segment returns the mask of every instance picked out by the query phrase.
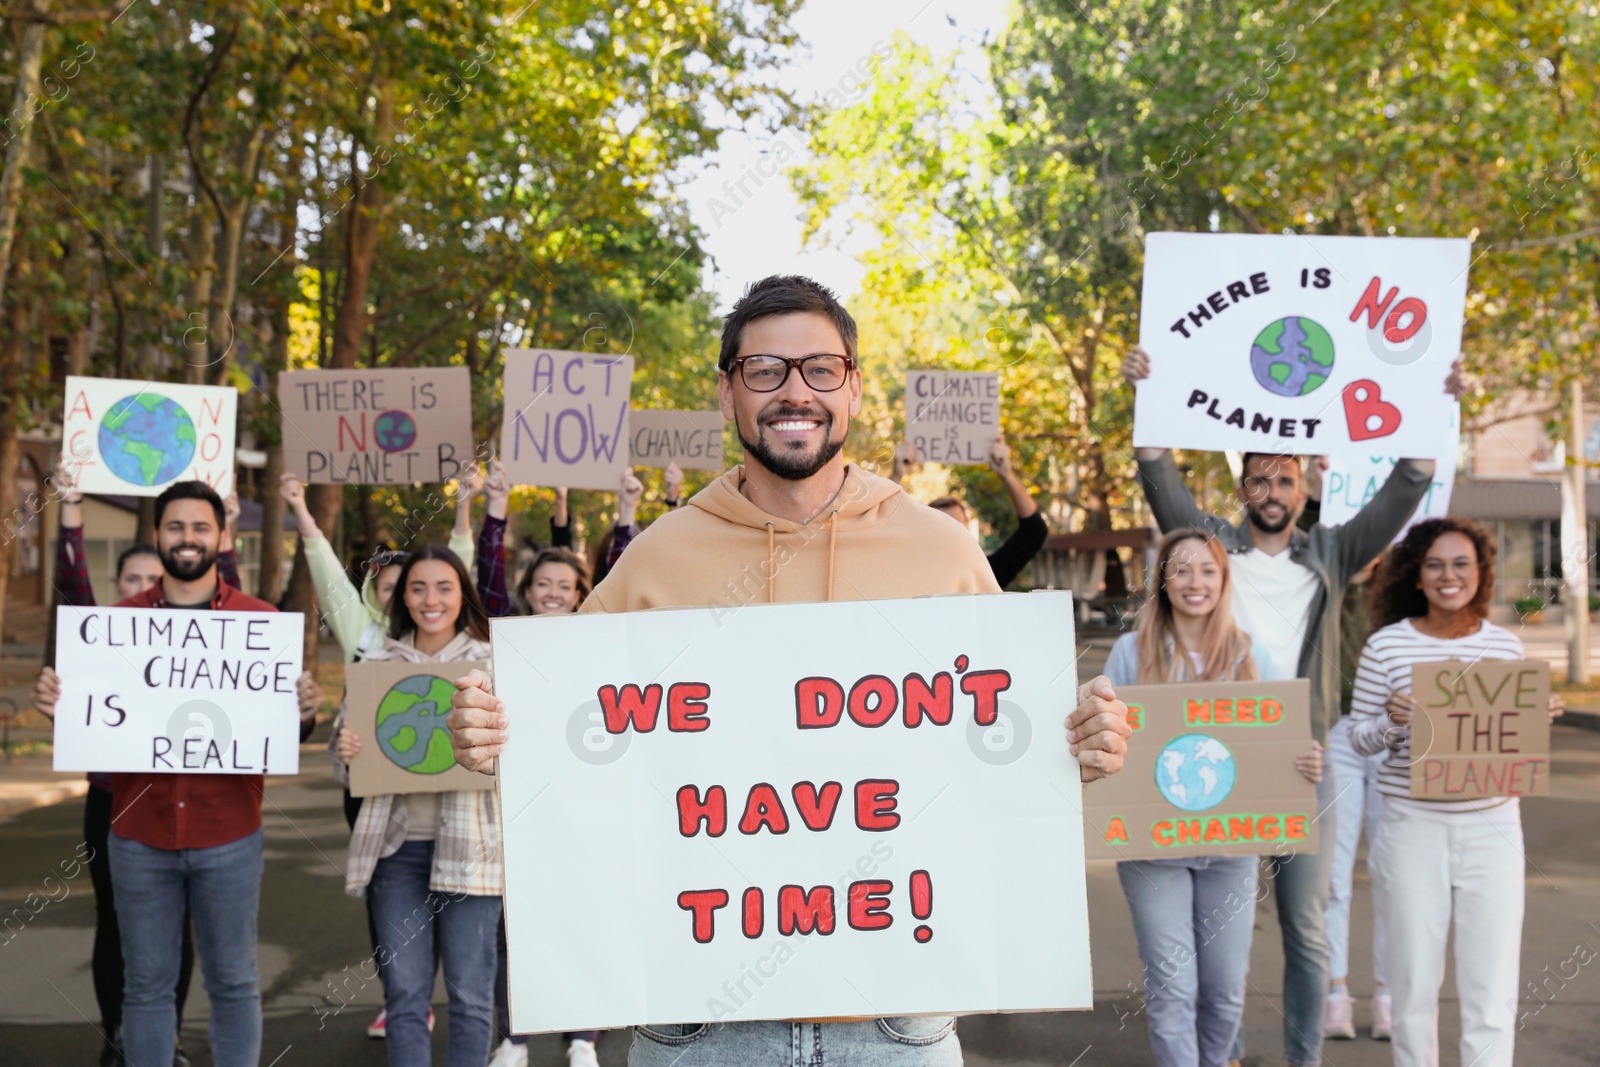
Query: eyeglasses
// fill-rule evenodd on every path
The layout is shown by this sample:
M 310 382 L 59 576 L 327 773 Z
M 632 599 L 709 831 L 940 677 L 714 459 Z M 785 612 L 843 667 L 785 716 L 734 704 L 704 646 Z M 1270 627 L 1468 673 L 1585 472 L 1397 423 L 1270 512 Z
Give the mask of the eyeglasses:
M 729 372 L 738 374 L 744 386 L 754 392 L 773 392 L 783 387 L 792 370 L 798 369 L 805 384 L 815 392 L 834 392 L 844 385 L 855 362 L 851 356 L 824 353 L 795 358 L 763 354 L 757 354 L 738 357 L 733 360 Z

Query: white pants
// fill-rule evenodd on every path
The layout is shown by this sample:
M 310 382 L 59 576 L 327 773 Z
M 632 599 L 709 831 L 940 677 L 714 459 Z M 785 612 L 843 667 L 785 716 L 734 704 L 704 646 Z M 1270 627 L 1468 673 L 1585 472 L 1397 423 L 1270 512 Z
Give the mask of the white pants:
M 1460 1063 L 1481 1067 L 1511 1067 L 1517 1014 L 1520 946 L 1524 907 L 1524 857 L 1519 805 L 1516 800 L 1482 811 L 1454 813 L 1419 811 L 1416 802 L 1388 799 L 1369 862 L 1375 893 L 1386 902 L 1389 925 L 1387 968 L 1393 999 L 1393 1060 L 1396 1067 L 1435 1067 L 1439 1062 L 1437 1027 L 1439 995 L 1453 918 L 1456 981 L 1461 1017 Z
M 1366 757 L 1356 752 L 1349 741 L 1349 716 L 1343 716 L 1328 733 L 1327 752 L 1336 796 L 1331 881 L 1325 916 L 1325 935 L 1330 949 L 1330 979 L 1346 979 L 1349 971 L 1349 937 L 1355 858 L 1364 827 L 1371 851 L 1383 809 L 1382 796 L 1377 789 L 1377 770 L 1387 753 Z M 1386 915 L 1381 900 L 1374 893 L 1373 974 L 1375 985 L 1386 986 L 1385 961 Z

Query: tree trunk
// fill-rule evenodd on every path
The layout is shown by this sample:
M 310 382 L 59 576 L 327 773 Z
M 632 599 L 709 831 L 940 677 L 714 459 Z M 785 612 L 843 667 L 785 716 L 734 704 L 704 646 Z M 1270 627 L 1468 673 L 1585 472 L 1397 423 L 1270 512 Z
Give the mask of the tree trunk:
M 42 102 L 39 91 L 45 24 L 40 21 L 30 21 L 25 26 L 18 55 L 19 67 L 10 118 L 20 125 L 7 144 L 4 168 L 0 176 L 0 308 L 3 304 L 22 192 L 22 169 L 26 164 L 32 138 L 34 105 Z M 44 11 L 44 0 L 33 0 L 31 10 L 36 13 Z
M 149 187 L 146 197 L 145 240 L 149 261 L 152 265 L 164 262 L 165 240 L 165 204 L 164 200 L 165 160 L 160 153 L 151 153 L 148 158 Z M 170 355 L 163 346 L 151 339 L 142 346 L 142 359 L 146 372 L 165 371 L 170 367 Z
M 213 224 L 209 212 L 197 201 L 189 211 L 189 254 L 190 286 L 187 299 L 188 313 L 182 340 L 185 361 L 184 380 L 191 384 L 206 384 L 206 366 L 210 359 L 210 346 L 208 317 L 215 275 L 215 241 Z
M 136 542 L 153 546 L 156 542 L 154 522 L 154 497 L 141 497 L 139 501 L 135 537 Z
M 385 208 L 384 191 L 375 171 L 369 176 L 362 176 L 352 163 L 350 186 L 353 196 L 344 212 L 344 248 L 340 282 L 342 292 L 335 312 L 330 366 L 336 369 L 351 369 L 357 367 L 364 336 L 372 321 L 367 309 L 369 287 Z M 331 537 L 337 524 L 342 502 L 341 486 L 313 485 L 308 504 L 320 528 Z M 378 90 L 374 129 L 381 141 L 393 127 L 394 93 L 392 87 L 385 85 Z

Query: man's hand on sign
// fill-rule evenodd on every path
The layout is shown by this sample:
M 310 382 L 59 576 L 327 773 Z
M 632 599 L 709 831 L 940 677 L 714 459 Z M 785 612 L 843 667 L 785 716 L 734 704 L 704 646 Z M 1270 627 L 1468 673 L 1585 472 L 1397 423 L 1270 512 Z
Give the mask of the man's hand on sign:
M 334 754 L 339 761 L 347 765 L 353 762 L 354 758 L 359 754 L 362 748 L 360 738 L 347 727 L 341 725 L 335 739 Z
M 907 441 L 898 443 L 894 446 L 892 458 L 891 477 L 896 483 L 900 483 L 909 471 L 918 461 L 918 453 L 915 443 Z
M 1312 740 L 1310 751 L 1296 756 L 1295 761 L 1296 770 L 1309 781 L 1315 784 L 1321 782 L 1323 775 L 1323 747 L 1318 741 Z
M 1131 387 L 1150 376 L 1151 366 L 1149 353 L 1138 345 L 1131 347 L 1125 355 L 1121 365 L 1121 373 L 1126 383 Z
M 457 691 L 452 698 L 452 710 L 446 721 L 457 763 L 469 770 L 493 774 L 495 769 L 495 759 L 502 750 L 507 737 L 508 722 L 503 701 L 492 693 L 490 680 L 483 671 L 475 670 L 454 681 Z
M 632 468 L 626 468 L 622 476 L 619 494 L 618 510 L 616 522 L 620 526 L 631 526 L 635 523 L 637 505 L 642 498 L 644 490 L 643 484 L 634 474 Z
M 1127 750 L 1127 740 L 1133 732 L 1127 720 L 1127 706 L 1116 697 L 1110 680 L 1102 675 L 1079 687 L 1078 705 L 1065 721 L 1070 750 L 1080 765 L 1081 781 L 1089 782 L 1111 775 L 1121 769 Z
M 279 492 L 293 514 L 302 539 L 314 539 L 320 537 L 320 531 L 307 506 L 304 488 L 295 473 L 284 473 L 279 480 Z
M 1563 697 L 1558 693 L 1552 692 L 1549 699 L 1549 717 L 1552 722 L 1563 715 L 1565 710 Z
M 60 696 L 60 679 L 52 667 L 45 666 L 36 680 L 32 696 L 35 709 L 48 718 L 54 720 L 55 708 Z
M 478 463 L 474 462 L 460 470 L 458 480 L 457 501 L 469 500 L 484 488 L 485 478 L 482 468 Z
M 301 720 L 313 719 L 321 707 L 323 700 L 323 692 L 311 671 L 303 671 L 297 680 L 296 686 Z
M 1476 377 L 1466 372 L 1462 359 L 1458 358 L 1452 362 L 1444 387 L 1445 392 L 1458 402 L 1476 389 Z
M 1392 692 L 1389 696 L 1385 706 L 1390 720 L 1396 727 L 1408 727 L 1413 715 L 1419 706 L 1416 700 L 1408 693 Z
M 989 464 L 996 474 L 1003 478 L 1007 478 L 1012 472 L 1010 448 L 1003 434 L 998 434 L 994 437 L 988 460 Z

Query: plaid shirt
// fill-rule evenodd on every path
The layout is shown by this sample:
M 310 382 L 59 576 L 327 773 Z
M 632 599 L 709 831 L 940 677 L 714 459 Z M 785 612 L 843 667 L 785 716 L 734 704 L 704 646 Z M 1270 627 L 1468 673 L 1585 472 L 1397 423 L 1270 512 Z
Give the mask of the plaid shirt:
M 501 854 L 496 790 L 440 792 L 429 886 L 435 892 L 499 897 L 504 891 L 503 858 Z M 405 842 L 408 830 L 404 798 L 388 794 L 366 797 L 353 829 L 346 871 L 346 893 L 353 896 L 363 896 L 380 860 L 395 853 Z M 382 648 L 373 650 L 364 661 L 445 662 L 491 658 L 489 646 L 463 631 L 435 656 L 424 656 L 409 641 L 386 640 Z
M 478 540 L 476 556 L 478 590 L 487 616 L 491 618 L 515 615 L 515 605 L 509 591 L 506 574 L 504 540 L 508 520 L 486 515 Z M 613 537 L 606 564 L 608 572 L 638 531 L 637 523 L 626 526 L 618 525 L 613 528 Z M 571 549 L 571 525 L 556 525 L 552 519 L 552 546 Z

